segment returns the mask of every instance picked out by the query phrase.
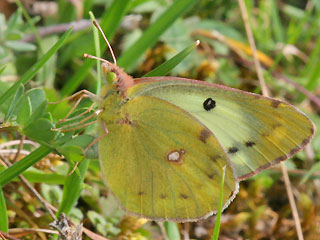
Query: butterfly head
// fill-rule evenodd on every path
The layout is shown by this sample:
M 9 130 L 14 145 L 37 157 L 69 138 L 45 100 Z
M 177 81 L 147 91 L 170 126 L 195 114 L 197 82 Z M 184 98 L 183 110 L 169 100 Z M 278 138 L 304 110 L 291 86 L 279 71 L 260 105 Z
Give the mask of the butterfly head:
M 112 80 L 112 83 L 116 85 L 118 90 L 120 91 L 123 96 L 126 96 L 126 92 L 128 88 L 132 87 L 134 84 L 133 78 L 129 75 L 122 69 L 117 66 L 117 65 L 110 62 L 103 62 L 102 65 L 102 70 L 104 74 L 107 74 L 111 72 L 115 74 L 115 76 Z
M 96 20 L 93 21 L 94 26 L 98 29 L 107 44 L 113 59 L 114 63 L 112 63 L 104 59 L 87 54 L 82 55 L 86 58 L 90 58 L 102 61 L 102 68 L 103 72 L 105 75 L 111 72 L 113 72 L 115 75 L 112 80 L 112 84 L 115 84 L 118 90 L 124 98 L 125 96 L 126 98 L 126 93 L 127 89 L 133 86 L 134 84 L 133 78 L 127 74 L 126 74 L 124 70 L 118 67 L 116 63 L 116 58 L 111 46 L 102 29 Z

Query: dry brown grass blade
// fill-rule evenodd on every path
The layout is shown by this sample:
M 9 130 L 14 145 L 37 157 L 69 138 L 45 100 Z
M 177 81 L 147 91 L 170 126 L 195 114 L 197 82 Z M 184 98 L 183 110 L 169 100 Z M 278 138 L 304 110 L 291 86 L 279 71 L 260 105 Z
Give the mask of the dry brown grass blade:
M 104 237 L 93 232 L 88 229 L 84 228 L 83 229 L 83 233 L 85 233 L 90 239 L 99 240 L 109 240 L 109 238 Z
M 1 231 L 0 232 L 0 239 L 3 240 L 8 240 L 6 239 L 13 240 L 21 240 L 17 238 L 13 236 L 12 236 L 9 234 L 5 233 Z
M 12 228 L 10 229 L 9 230 L 9 234 L 16 238 L 16 237 L 21 238 L 28 236 L 30 236 L 30 234 L 38 233 L 39 232 L 49 234 L 53 234 L 58 235 L 58 232 L 50 229 L 31 228 Z
M 249 45 L 248 45 L 244 43 L 228 37 L 215 30 L 210 31 L 202 29 L 197 29 L 192 32 L 192 35 L 198 35 L 215 40 L 217 40 L 228 46 L 229 48 L 240 56 L 244 55 L 245 54 L 248 56 L 253 56 L 252 50 Z M 260 51 L 257 51 L 257 55 L 259 60 L 264 66 L 268 67 L 272 67 L 274 63 L 274 60 L 270 57 L 264 53 Z
M 252 50 L 255 66 L 257 73 L 258 77 L 262 90 L 264 96 L 269 96 L 268 90 L 266 85 L 264 79 L 261 66 L 259 60 L 258 61 L 257 51 L 253 36 L 249 22 L 247 10 L 245 5 L 244 0 L 238 0 L 239 5 L 240 7 L 241 13 L 244 23 L 248 39 Z M 293 215 L 297 233 L 298 237 L 299 240 L 303 240 L 304 239 L 303 235 L 300 221 L 297 209 L 292 190 L 290 180 L 289 178 L 287 169 L 284 163 L 285 162 L 281 162 L 281 167 L 288 196 Z
M 51 210 L 47 203 L 37 191 L 26 178 L 21 175 L 18 176 L 28 190 L 33 193 L 34 196 L 42 203 L 44 207 L 48 212 L 53 219 L 56 220 L 56 216 L 55 215 Z M 4 158 L 1 158 L 6 165 L 8 166 L 12 166 L 12 165 L 9 161 Z

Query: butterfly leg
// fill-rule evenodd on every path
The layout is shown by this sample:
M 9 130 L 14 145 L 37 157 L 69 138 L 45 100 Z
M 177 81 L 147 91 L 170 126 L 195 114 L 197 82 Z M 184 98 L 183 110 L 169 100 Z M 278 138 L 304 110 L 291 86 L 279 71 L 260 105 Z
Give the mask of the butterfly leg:
M 68 172 L 68 176 L 72 175 L 75 171 L 79 163 L 80 162 L 76 162 L 73 168 L 70 172 L 69 174 Z
M 99 113 L 103 110 L 98 110 L 96 111 L 87 117 L 83 119 L 78 122 L 64 126 L 63 126 L 59 128 L 54 128 L 50 130 L 55 131 L 67 132 L 77 130 L 81 128 L 83 128 L 93 124 L 97 122 L 97 120 L 96 120 L 86 123 L 85 122 L 99 115 Z M 88 112 L 89 112 L 89 110 L 85 111 Z M 82 113 L 81 115 L 83 115 Z
M 103 128 L 105 132 L 105 133 L 94 140 L 86 147 L 84 151 L 84 156 L 88 150 L 95 144 L 98 142 L 108 134 L 109 132 L 104 122 L 102 123 L 103 127 Z M 80 162 L 76 162 L 73 168 L 69 174 L 67 175 L 72 175 L 76 169 L 79 163 Z
M 79 98 L 72 108 L 65 117 L 58 122 L 59 123 L 61 123 L 67 121 L 69 116 L 70 116 L 78 106 L 84 97 L 85 98 L 89 98 L 95 101 L 96 100 L 98 100 L 98 97 L 94 94 L 90 92 L 87 90 L 82 90 L 70 96 L 58 101 L 54 102 L 49 102 L 49 104 L 58 104 L 65 101 L 68 101 L 77 97 L 80 96 Z M 95 104 L 94 102 L 89 108 L 88 110 L 79 115 L 80 116 L 85 114 L 88 112 L 90 112 Z
M 5 240 L 6 238 L 0 230 L 0 239 Z
M 103 134 L 94 140 L 88 145 L 84 151 L 85 154 L 92 146 L 98 142 L 108 134 L 109 132 L 104 122 L 102 122 L 103 128 L 105 132 L 103 133 L 105 134 Z

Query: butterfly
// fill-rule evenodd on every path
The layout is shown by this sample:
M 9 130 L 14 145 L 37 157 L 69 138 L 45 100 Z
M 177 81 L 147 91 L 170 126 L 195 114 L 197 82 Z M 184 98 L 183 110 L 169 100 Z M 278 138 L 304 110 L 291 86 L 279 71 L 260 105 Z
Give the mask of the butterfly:
M 149 77 L 134 79 L 113 63 L 103 60 L 104 68 L 115 73 L 116 78 L 113 84 L 104 87 L 97 102 L 101 112 L 98 117 L 102 127 L 100 131 L 103 136 L 99 142 L 99 156 L 103 179 L 106 184 L 118 201 L 121 207 L 131 214 L 152 220 L 187 221 L 194 221 L 205 218 L 215 213 L 218 208 L 222 168 L 226 167 L 223 191 L 223 209 L 225 209 L 235 197 L 239 188 L 239 182 L 272 166 L 291 157 L 309 143 L 314 134 L 315 128 L 311 120 L 297 108 L 283 101 L 207 82 L 175 77 Z

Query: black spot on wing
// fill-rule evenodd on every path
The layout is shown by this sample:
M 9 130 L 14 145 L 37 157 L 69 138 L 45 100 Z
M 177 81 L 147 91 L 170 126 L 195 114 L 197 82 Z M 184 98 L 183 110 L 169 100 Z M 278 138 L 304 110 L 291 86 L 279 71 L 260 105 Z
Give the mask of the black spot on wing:
M 203 107 L 206 111 L 210 111 L 211 109 L 215 108 L 216 104 L 216 102 L 211 98 L 207 98 L 203 103 Z
M 180 197 L 184 199 L 188 199 L 188 195 L 182 193 L 181 192 Z
M 200 139 L 201 142 L 206 143 L 207 139 L 210 135 L 211 132 L 207 129 L 205 128 L 201 130 L 199 139 Z
M 245 143 L 246 147 L 254 147 L 252 146 L 256 145 L 256 143 L 251 141 L 248 141 Z
M 213 179 L 214 178 L 214 174 L 213 173 L 209 173 L 211 174 L 208 174 L 208 178 Z
M 229 147 L 228 152 L 228 153 L 232 154 L 237 152 L 240 150 L 236 147 Z
M 271 129 L 268 130 L 262 133 L 261 136 L 266 137 L 271 136 L 272 133 L 278 128 L 282 127 L 283 126 L 279 123 L 274 123 L 271 125 Z
M 278 108 L 281 103 L 282 102 L 275 99 L 272 99 L 271 102 L 271 106 L 274 108 Z
M 167 197 L 167 195 L 165 194 L 160 194 L 160 198 L 162 199 L 166 199 Z
M 213 155 L 215 156 L 210 156 L 210 159 L 214 162 L 215 162 L 220 158 L 222 158 L 218 155 Z

